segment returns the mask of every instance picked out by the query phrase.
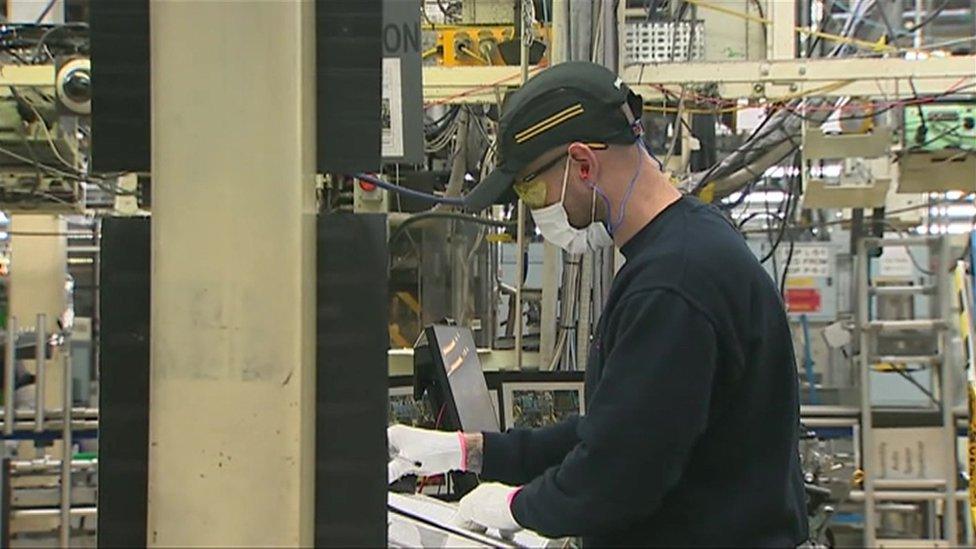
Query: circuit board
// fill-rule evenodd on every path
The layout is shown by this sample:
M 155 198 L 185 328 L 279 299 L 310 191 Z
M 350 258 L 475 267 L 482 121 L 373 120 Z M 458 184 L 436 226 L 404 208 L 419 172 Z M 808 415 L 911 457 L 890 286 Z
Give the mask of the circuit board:
M 433 428 L 436 421 L 429 404 L 426 400 L 417 400 L 410 394 L 404 395 L 390 395 L 389 400 L 388 421 L 388 425 L 401 424 L 415 427 L 428 428 Z
M 909 151 L 936 151 L 948 149 L 976 150 L 976 105 L 959 103 L 939 103 L 930 105 L 920 105 L 916 107 L 906 107 L 904 113 L 904 131 L 905 149 Z M 921 123 L 923 116 L 925 122 L 923 127 Z
M 513 390 L 512 417 L 508 424 L 509 427 L 522 427 L 535 428 L 554 424 L 571 415 L 580 414 L 580 394 L 578 390 L 566 389 L 568 390 Z

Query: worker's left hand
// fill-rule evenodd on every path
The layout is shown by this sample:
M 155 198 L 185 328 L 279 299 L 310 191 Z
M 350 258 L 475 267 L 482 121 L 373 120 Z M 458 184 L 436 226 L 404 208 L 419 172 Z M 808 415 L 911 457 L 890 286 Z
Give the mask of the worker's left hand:
M 513 533 L 523 529 L 514 519 L 511 509 L 512 500 L 521 488 L 497 483 L 484 483 L 477 487 L 460 500 L 456 520 L 464 528 L 471 530 L 483 531 L 488 528 L 498 530 L 502 536 L 507 537 Z

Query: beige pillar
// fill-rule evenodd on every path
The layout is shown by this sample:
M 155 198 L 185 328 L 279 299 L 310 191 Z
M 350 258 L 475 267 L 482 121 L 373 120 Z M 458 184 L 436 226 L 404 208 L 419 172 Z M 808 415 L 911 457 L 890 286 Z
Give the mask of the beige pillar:
M 770 0 L 767 5 L 768 11 L 768 17 L 772 23 L 768 30 L 769 41 L 768 46 L 768 58 L 772 60 L 779 60 L 792 59 L 796 57 L 795 38 L 796 14 L 796 0 Z
M 314 436 L 314 119 L 314 4 L 310 1 L 249 1 L 240 2 L 156 1 L 151 4 L 152 108 L 153 127 L 152 314 L 148 543 L 153 546 L 213 545 L 230 546 L 309 546 L 313 544 Z

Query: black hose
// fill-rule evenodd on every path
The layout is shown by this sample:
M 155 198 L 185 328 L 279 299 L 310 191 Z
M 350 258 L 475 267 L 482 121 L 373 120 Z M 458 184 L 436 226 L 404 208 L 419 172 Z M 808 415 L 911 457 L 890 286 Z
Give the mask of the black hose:
M 513 227 L 518 224 L 514 221 L 502 221 L 489 219 L 472 215 L 453 212 L 428 211 L 415 214 L 404 220 L 391 234 L 388 242 L 391 244 L 396 241 L 399 237 L 406 233 L 406 229 L 410 226 L 418 222 L 431 219 L 450 219 L 459 221 L 475 223 L 492 227 L 507 228 Z
M 917 24 L 905 28 L 903 33 L 911 33 L 918 30 L 927 25 L 939 15 L 949 5 L 949 0 L 944 0 L 940 6 L 933 10 L 923 19 Z

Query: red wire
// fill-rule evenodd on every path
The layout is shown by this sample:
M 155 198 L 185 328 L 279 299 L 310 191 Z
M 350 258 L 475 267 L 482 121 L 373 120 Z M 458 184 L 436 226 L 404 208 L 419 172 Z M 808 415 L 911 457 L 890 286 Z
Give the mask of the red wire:
M 446 408 L 446 402 L 441 406 L 436 419 L 434 429 L 437 430 L 441 423 L 442 418 Z M 422 493 L 423 488 L 426 486 L 429 477 L 425 476 L 420 479 L 420 482 L 416 493 Z M 432 477 L 437 477 L 442 475 L 432 475 Z
M 938 97 L 919 97 L 911 99 L 884 102 L 880 101 L 870 103 L 874 108 L 887 109 L 918 104 L 922 104 L 935 101 Z M 737 101 L 722 99 L 700 94 L 691 90 L 686 92 L 691 98 L 699 102 L 712 104 L 720 108 L 724 108 L 737 105 Z M 770 103 L 766 106 L 773 108 L 781 107 L 795 114 L 802 114 L 814 111 L 834 110 L 833 105 L 803 105 L 800 111 L 789 107 L 786 103 Z M 935 95 L 942 96 L 952 93 L 964 83 L 970 77 L 962 77 L 945 91 Z M 656 84 L 650 84 L 650 86 L 673 98 L 677 98 L 678 94 L 662 85 Z M 841 110 L 852 108 L 854 106 L 843 105 Z
M 503 83 L 520 77 L 521 73 L 516 73 L 488 84 L 468 89 L 460 93 L 437 100 L 425 103 L 423 108 L 428 108 L 434 106 L 449 103 L 455 99 L 462 98 L 482 90 L 493 88 Z M 529 70 L 530 74 L 547 67 L 547 63 L 541 62 Z

